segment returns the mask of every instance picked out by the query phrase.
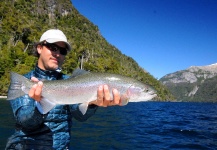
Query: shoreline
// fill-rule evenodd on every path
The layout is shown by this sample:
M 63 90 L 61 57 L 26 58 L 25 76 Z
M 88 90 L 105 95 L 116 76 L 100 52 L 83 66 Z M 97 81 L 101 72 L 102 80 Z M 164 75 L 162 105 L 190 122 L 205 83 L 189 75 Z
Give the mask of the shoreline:
M 8 97 L 6 96 L 0 96 L 0 99 L 6 99 Z

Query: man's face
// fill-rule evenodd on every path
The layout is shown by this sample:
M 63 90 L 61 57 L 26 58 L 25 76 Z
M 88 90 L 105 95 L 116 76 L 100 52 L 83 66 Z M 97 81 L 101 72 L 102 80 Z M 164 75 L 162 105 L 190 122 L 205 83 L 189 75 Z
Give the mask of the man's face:
M 56 70 L 56 69 L 61 67 L 65 59 L 65 54 L 66 54 L 63 48 L 66 48 L 66 44 L 63 42 L 57 42 L 55 43 L 54 43 L 46 45 L 47 44 L 39 45 L 37 46 L 37 50 L 40 55 L 38 61 L 38 67 L 44 70 Z

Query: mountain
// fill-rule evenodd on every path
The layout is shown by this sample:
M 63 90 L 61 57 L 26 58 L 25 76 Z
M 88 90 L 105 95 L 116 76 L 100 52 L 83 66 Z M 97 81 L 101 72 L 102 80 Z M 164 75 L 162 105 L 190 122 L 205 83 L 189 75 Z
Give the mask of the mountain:
M 6 95 L 9 84 L 9 74 L 10 70 L 23 74 L 31 70 L 35 65 L 37 60 L 34 56 L 34 43 L 36 43 L 44 31 L 51 28 L 57 28 L 63 31 L 66 35 L 73 48 L 73 50 L 66 56 L 66 60 L 62 69 L 66 74 L 70 74 L 76 68 L 81 67 L 87 70 L 98 72 L 107 72 L 116 73 L 132 77 L 152 86 L 156 89 L 158 95 L 157 99 L 161 100 L 174 99 L 171 93 L 160 82 L 138 65 L 136 61 L 130 57 L 124 54 L 114 46 L 106 41 L 106 40 L 100 33 L 99 28 L 77 11 L 70 0 L 1 0 L 0 3 L 0 95 Z
M 177 100 L 182 101 L 200 101 L 213 102 L 217 102 L 217 63 L 205 66 L 192 66 L 185 70 L 178 71 L 170 74 L 165 75 L 165 76 L 160 79 L 160 82 L 166 86 L 176 98 Z

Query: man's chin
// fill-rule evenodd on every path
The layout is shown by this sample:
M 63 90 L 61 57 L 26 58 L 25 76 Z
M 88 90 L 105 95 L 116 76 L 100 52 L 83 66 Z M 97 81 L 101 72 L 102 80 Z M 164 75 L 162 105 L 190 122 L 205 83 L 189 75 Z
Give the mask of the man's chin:
M 51 71 L 56 71 L 59 67 L 55 65 L 56 66 L 51 66 L 47 69 Z

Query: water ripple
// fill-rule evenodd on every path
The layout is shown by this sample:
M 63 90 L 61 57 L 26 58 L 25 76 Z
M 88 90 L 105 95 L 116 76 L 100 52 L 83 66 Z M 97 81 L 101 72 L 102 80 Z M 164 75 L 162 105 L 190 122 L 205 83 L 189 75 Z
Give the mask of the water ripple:
M 117 107 L 99 108 L 96 114 L 87 121 L 82 123 L 74 120 L 73 128 L 71 132 L 72 136 L 71 145 L 73 149 L 106 149 L 111 150 L 152 149 L 160 149 L 164 150 L 171 149 L 178 150 L 182 149 L 187 150 L 210 149 L 216 149 L 217 145 L 217 104 L 213 103 L 182 103 L 160 102 L 143 102 L 141 103 L 130 103 L 126 106 L 122 107 Z M 1 108 L 0 111 L 0 149 L 4 149 L 5 143 L 7 139 L 13 132 L 13 127 L 14 123 L 12 114 L 9 105 L 4 102 L 0 101 Z

